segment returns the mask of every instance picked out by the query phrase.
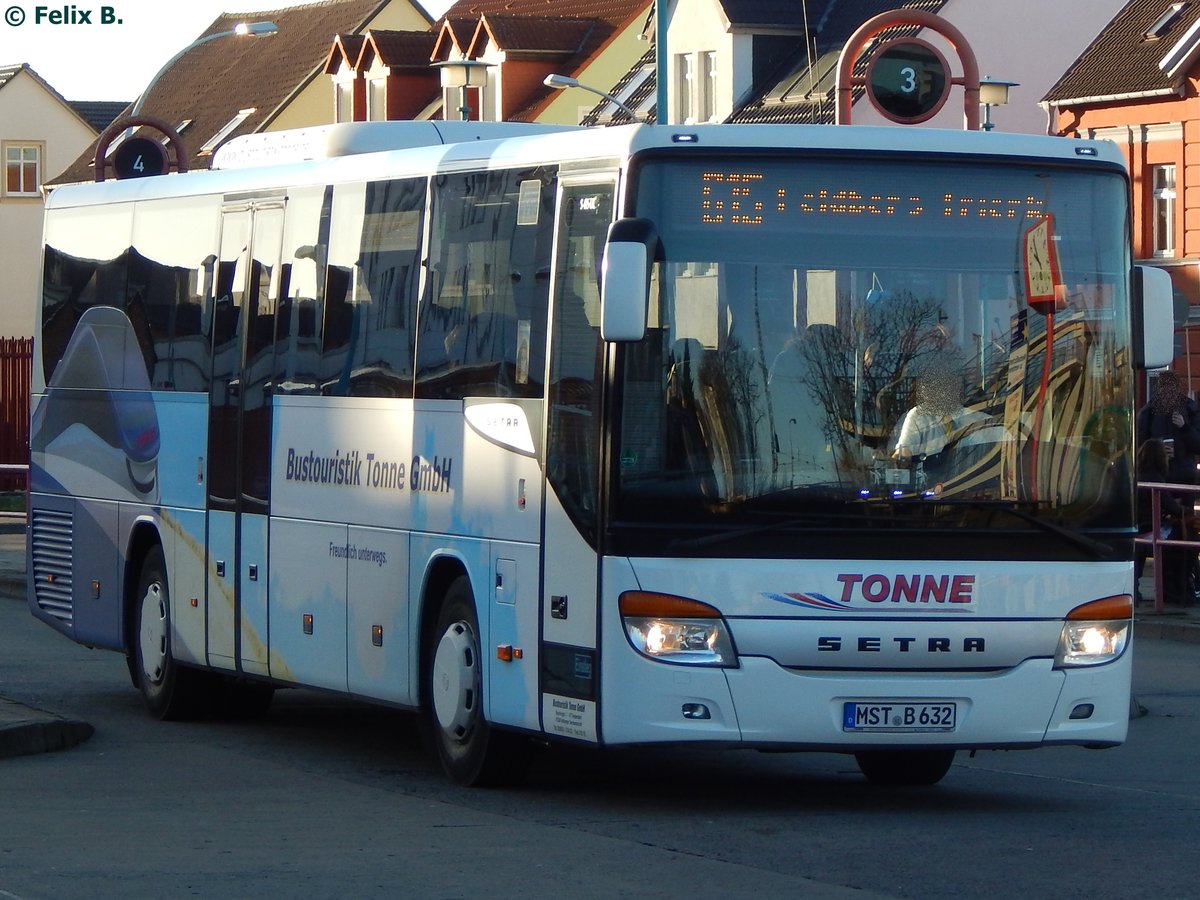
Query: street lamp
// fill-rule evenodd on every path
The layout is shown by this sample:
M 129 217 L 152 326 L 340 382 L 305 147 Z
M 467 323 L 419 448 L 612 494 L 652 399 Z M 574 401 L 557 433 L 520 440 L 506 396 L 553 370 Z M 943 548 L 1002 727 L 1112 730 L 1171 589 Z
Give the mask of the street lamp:
M 993 106 L 1000 106 L 1007 105 L 1009 101 L 1009 89 L 1020 85 L 1017 83 L 994 79 L 989 76 L 985 76 L 979 80 L 979 101 L 984 109 L 984 119 L 981 126 L 983 130 L 990 131 L 995 127 L 990 118 L 990 111 Z
M 157 82 L 182 56 L 198 46 L 220 38 L 239 36 L 267 36 L 275 34 L 278 30 L 276 24 L 267 20 L 253 23 L 240 23 L 228 30 L 214 33 L 198 39 L 182 49 L 167 61 L 154 76 L 138 97 L 130 114 L 131 118 L 139 115 L 146 99 Z
M 439 69 L 442 88 L 459 88 L 459 112 L 462 121 L 468 121 L 472 110 L 467 101 L 467 88 L 483 88 L 487 82 L 487 69 L 492 65 L 483 61 L 470 59 L 459 59 L 433 63 L 433 66 Z
M 549 74 L 544 80 L 544 85 L 555 89 L 578 88 L 588 91 L 605 99 L 629 115 L 635 122 L 641 120 L 636 112 L 609 93 L 582 83 L 572 77 L 559 74 Z

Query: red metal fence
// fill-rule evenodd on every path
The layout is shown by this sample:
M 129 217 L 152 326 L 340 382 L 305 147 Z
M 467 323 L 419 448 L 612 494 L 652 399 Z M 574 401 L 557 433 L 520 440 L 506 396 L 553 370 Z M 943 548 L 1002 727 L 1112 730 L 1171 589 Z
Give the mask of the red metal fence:
M 25 488 L 26 468 L 29 462 L 29 401 L 33 342 L 31 338 L 0 338 L 0 490 L 17 490 Z

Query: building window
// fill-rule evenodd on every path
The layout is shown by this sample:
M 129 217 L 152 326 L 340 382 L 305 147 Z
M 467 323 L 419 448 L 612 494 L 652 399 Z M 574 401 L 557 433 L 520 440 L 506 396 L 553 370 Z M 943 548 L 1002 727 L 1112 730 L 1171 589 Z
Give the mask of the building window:
M 717 101 L 716 78 L 717 70 L 716 53 L 712 51 L 707 51 L 699 54 L 700 69 L 699 86 L 699 105 L 698 122 L 711 122 L 716 120 L 716 107 Z
M 386 102 L 387 90 L 387 78 L 376 78 L 368 81 L 368 100 L 367 119 L 371 121 L 383 121 L 388 119 Z
M 335 82 L 335 122 L 341 123 L 354 121 L 353 97 L 354 93 L 354 81 L 350 79 Z
M 1152 166 L 1153 203 L 1152 226 L 1152 248 L 1154 257 L 1175 257 L 1175 227 L 1176 201 L 1175 164 Z
M 685 124 L 694 123 L 693 101 L 695 84 L 694 58 L 692 54 L 676 54 L 676 71 L 678 83 L 677 112 L 677 122 Z
M 41 147 L 36 145 L 6 145 L 4 149 L 5 172 L 4 193 L 10 196 L 38 196 L 40 185 Z

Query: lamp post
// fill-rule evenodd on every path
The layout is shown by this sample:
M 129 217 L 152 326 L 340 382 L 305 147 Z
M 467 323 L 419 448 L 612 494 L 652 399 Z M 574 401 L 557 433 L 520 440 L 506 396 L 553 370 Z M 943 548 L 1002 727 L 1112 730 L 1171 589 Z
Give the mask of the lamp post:
M 994 79 L 989 76 L 985 76 L 979 80 L 980 91 L 979 101 L 984 110 L 984 116 L 981 128 L 987 132 L 995 128 L 990 118 L 990 111 L 993 106 L 1000 106 L 1007 105 L 1009 101 L 1009 88 L 1020 85 L 1017 83 Z
M 555 89 L 578 88 L 588 91 L 605 99 L 626 113 L 636 122 L 640 121 L 638 114 L 625 104 L 609 93 L 582 83 L 572 77 L 559 74 L 551 74 L 546 76 L 543 83 L 547 86 Z
M 198 39 L 185 47 L 168 60 L 154 76 L 138 97 L 130 114 L 131 118 L 139 115 L 146 99 L 160 78 L 184 55 L 193 49 L 208 42 L 226 37 L 243 36 L 267 36 L 275 34 L 278 29 L 274 22 L 267 21 L 250 23 L 241 23 L 228 30 L 214 33 Z
M 487 70 L 491 64 L 479 60 L 467 59 L 440 61 L 432 65 L 440 70 L 441 86 L 445 88 L 459 88 L 459 112 L 462 121 L 469 121 L 472 110 L 467 101 L 467 88 L 483 88 L 487 82 Z

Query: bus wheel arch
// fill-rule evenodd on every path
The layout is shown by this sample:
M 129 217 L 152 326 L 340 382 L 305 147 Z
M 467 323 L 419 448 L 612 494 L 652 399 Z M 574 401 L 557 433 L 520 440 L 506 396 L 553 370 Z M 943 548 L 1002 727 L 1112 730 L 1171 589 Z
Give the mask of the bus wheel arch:
M 484 657 L 475 598 L 467 572 L 458 563 L 438 563 L 427 580 L 422 613 L 420 688 L 422 726 L 426 742 L 438 759 L 445 773 L 456 783 L 474 786 L 497 786 L 517 783 L 526 775 L 531 747 L 526 738 L 492 728 L 484 713 Z

